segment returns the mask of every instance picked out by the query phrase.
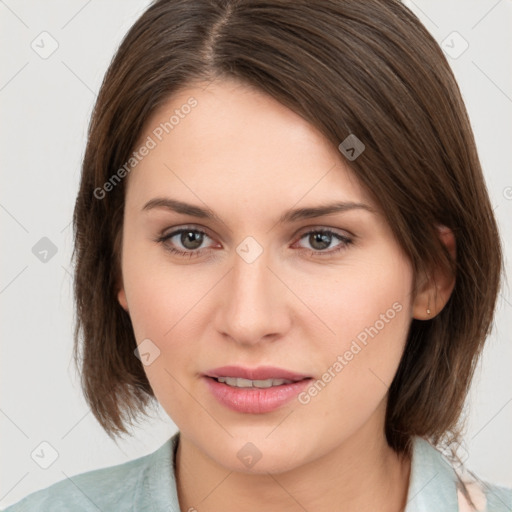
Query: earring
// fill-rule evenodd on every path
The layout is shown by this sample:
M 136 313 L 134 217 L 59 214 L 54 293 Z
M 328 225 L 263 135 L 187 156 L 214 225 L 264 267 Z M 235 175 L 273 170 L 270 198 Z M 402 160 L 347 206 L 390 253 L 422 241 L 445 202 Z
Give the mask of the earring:
M 428 299 L 427 309 L 426 310 L 427 315 L 430 315 L 431 314 L 430 305 L 430 296 Z

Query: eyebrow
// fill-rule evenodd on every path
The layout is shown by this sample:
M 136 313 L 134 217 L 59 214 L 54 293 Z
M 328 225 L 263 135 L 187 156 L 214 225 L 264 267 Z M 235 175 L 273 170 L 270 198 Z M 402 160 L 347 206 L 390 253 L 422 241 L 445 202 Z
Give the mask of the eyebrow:
M 290 209 L 282 214 L 277 223 L 278 224 L 290 223 L 305 219 L 309 219 L 340 212 L 344 212 L 357 209 L 361 209 L 376 214 L 376 210 L 368 205 L 363 203 L 342 201 L 330 203 L 313 207 Z M 149 201 L 143 206 L 142 211 L 147 211 L 158 208 L 162 208 L 183 214 L 206 219 L 218 219 L 217 215 L 209 208 L 204 208 L 170 198 L 157 197 Z

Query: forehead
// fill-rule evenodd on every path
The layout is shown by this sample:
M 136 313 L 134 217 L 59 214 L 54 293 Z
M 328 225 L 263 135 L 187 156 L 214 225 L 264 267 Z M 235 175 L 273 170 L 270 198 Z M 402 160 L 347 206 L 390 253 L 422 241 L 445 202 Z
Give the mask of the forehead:
M 235 199 L 238 206 L 250 209 L 257 215 L 274 204 L 291 206 L 301 200 L 307 202 L 322 199 L 361 201 L 376 206 L 355 177 L 339 152 L 320 132 L 300 116 L 268 95 L 234 81 L 215 81 L 207 86 L 203 84 L 182 89 L 170 98 L 149 119 L 135 149 L 149 142 L 152 149 L 143 157 L 130 174 L 127 200 L 141 204 L 152 196 L 179 193 L 183 199 L 203 199 L 207 203 L 223 202 L 226 198 Z

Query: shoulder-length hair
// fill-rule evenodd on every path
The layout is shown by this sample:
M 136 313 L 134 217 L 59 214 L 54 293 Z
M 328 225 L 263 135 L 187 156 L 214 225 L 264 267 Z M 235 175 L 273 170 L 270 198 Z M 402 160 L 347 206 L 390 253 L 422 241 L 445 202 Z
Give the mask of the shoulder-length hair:
M 365 151 L 355 160 L 346 162 L 363 185 L 374 195 L 398 241 L 412 263 L 416 278 L 421 271 L 433 276 L 433 268 L 451 269 L 456 276 L 455 286 L 446 306 L 432 320 L 412 320 L 403 357 L 389 391 L 385 428 L 388 444 L 399 453 L 408 452 L 412 436 L 419 435 L 437 443 L 447 432 L 456 431 L 475 366 L 492 323 L 502 269 L 501 244 L 468 117 L 457 83 L 439 46 L 416 17 L 396 0 L 160 0 L 151 4 L 126 35 L 105 75 L 90 123 L 79 190 L 74 211 L 76 316 L 74 354 L 80 371 L 85 397 L 99 423 L 112 438 L 127 432 L 126 425 L 146 410 L 155 397 L 139 359 L 133 355 L 136 344 L 130 318 L 116 300 L 121 280 L 120 253 L 126 179 L 120 179 L 106 191 L 105 185 L 129 159 L 150 115 L 179 90 L 191 84 L 225 78 L 236 79 L 271 96 L 310 122 L 336 147 L 352 133 L 365 144 Z M 456 237 L 457 261 L 452 261 L 435 228 L 440 224 L 449 227 Z

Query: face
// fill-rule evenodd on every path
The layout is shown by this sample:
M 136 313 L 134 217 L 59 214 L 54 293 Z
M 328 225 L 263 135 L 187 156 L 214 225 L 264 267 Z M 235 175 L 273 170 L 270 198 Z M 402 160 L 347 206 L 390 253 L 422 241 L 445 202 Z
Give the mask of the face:
M 160 403 L 188 441 L 212 461 L 228 469 L 247 472 L 284 471 L 314 460 L 363 435 L 367 438 L 382 435 L 387 391 L 400 361 L 412 315 L 412 268 L 371 195 L 359 184 L 340 152 L 306 121 L 270 97 L 231 81 L 217 81 L 206 87 L 191 87 L 175 95 L 150 119 L 137 147 L 149 147 L 128 176 L 122 247 L 122 286 L 117 297 L 129 313 L 149 381 Z M 261 382 L 230 380 L 222 384 L 211 377 L 214 372 L 227 377 L 244 377 Z M 251 468 L 243 460 L 244 450 L 263 457 Z M 334 204 L 342 207 L 321 212 L 311 210 Z M 243 385 L 269 386 L 265 389 L 241 389 Z M 250 373 L 263 367 L 275 367 L 267 373 Z M 214 371 L 223 366 L 241 367 L 236 369 Z M 285 383 L 273 380 L 286 376 Z

